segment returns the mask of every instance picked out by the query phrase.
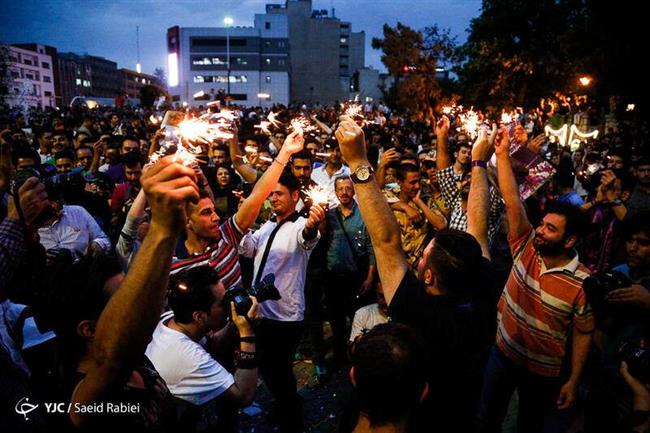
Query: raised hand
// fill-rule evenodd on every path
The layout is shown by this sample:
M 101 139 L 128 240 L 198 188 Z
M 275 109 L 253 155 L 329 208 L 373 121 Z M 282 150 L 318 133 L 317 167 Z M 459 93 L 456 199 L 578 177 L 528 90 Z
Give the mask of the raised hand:
M 472 160 L 478 160 L 487 161 L 490 157 L 492 153 L 493 149 L 488 134 L 487 130 L 484 128 L 479 128 L 477 138 L 471 152 L 472 154 Z
M 174 161 L 174 156 L 168 156 L 161 159 L 143 174 L 141 180 L 142 186 L 152 211 L 151 228 L 160 230 L 169 234 L 176 234 L 182 230 L 186 222 L 186 216 L 185 209 L 188 202 L 197 202 L 199 198 L 199 189 L 196 174 L 193 169 Z
M 498 157 L 505 157 L 509 156 L 510 143 L 510 139 L 509 134 L 507 128 L 502 127 L 497 134 L 495 142 L 495 152 Z
M 339 143 L 342 156 L 352 168 L 361 164 L 367 163 L 367 154 L 365 142 L 365 137 L 362 129 L 351 119 L 347 116 L 341 116 L 339 126 L 336 131 L 335 135 Z
M 310 229 L 318 228 L 319 226 L 324 220 L 326 216 L 326 212 L 320 203 L 314 203 L 310 208 L 309 215 L 306 223 L 305 224 L 305 228 Z
M 304 139 L 303 135 L 295 131 L 287 136 L 281 149 L 281 151 L 288 152 L 289 156 L 294 154 L 302 150 L 304 143 Z
M 450 128 L 450 122 L 449 118 L 445 115 L 442 115 L 438 121 L 436 125 L 435 133 L 438 136 L 444 135 L 445 137 L 448 133 Z
M 36 219 L 49 204 L 47 200 L 48 196 L 44 186 L 37 177 L 29 177 L 18 190 L 18 204 L 14 203 L 14 198 L 10 195 L 8 206 L 8 210 L 7 217 L 16 221 L 20 220 L 18 207 L 19 205 L 23 215 L 23 221 L 26 226 L 30 227 Z

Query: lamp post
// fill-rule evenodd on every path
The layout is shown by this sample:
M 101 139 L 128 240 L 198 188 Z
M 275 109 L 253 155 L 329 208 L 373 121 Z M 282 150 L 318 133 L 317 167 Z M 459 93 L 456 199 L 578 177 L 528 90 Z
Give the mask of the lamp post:
M 230 72 L 231 68 L 230 57 L 230 45 L 229 30 L 230 26 L 234 23 L 232 18 L 228 16 L 224 18 L 224 23 L 226 27 L 226 51 L 227 59 L 227 88 L 226 105 L 229 105 L 230 93 Z

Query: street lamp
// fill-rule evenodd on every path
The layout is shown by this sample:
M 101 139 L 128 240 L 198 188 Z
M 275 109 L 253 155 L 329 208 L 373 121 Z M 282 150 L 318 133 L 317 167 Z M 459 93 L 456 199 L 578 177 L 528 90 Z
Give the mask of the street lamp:
M 227 44 L 226 48 L 227 52 L 227 91 L 226 104 L 229 105 L 230 91 L 230 72 L 231 68 L 230 59 L 230 47 L 229 32 L 229 28 L 233 25 L 233 21 L 232 17 L 225 16 L 224 23 L 226 27 L 226 39 Z

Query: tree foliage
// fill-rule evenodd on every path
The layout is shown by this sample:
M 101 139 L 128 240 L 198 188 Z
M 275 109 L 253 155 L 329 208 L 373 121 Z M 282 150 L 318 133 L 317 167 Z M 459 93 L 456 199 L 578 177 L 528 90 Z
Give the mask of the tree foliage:
M 455 41 L 450 35 L 449 31 L 441 31 L 435 26 L 426 28 L 423 33 L 398 22 L 394 28 L 384 24 L 383 31 L 383 38 L 373 38 L 372 43 L 373 48 L 382 50 L 382 61 L 387 68 L 390 74 L 396 77 L 395 83 L 386 96 L 387 101 L 400 108 L 419 110 L 425 110 L 430 107 L 434 107 L 443 96 L 444 91 L 436 77 L 437 66 L 442 65 L 454 58 L 456 54 Z
M 152 107 L 157 97 L 162 96 L 162 94 L 157 87 L 150 85 L 145 85 L 140 88 L 139 94 L 140 98 L 140 105 L 143 107 Z

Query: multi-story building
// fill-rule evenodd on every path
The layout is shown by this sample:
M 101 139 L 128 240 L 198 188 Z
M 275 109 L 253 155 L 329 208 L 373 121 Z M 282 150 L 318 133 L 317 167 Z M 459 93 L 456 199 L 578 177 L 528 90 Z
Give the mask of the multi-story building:
M 9 64 L 8 69 L 10 76 L 10 81 L 8 87 L 8 94 L 4 101 L 11 106 L 36 107 L 56 107 L 56 96 L 55 92 L 52 57 L 45 52 L 45 46 L 37 45 L 35 51 L 13 46 L 8 47 Z
M 51 57 L 51 64 L 50 64 L 52 72 L 54 86 L 55 102 L 56 106 L 62 105 L 62 99 L 61 84 L 59 75 L 59 71 L 57 66 L 58 62 L 58 56 L 57 49 L 51 46 L 34 43 L 22 43 L 20 44 L 13 44 L 13 46 L 48 55 Z
M 326 10 L 312 11 L 312 0 L 286 0 L 284 5 L 276 4 L 266 4 L 267 15 L 287 15 L 289 27 L 289 54 L 291 61 L 290 75 L 291 81 L 291 101 L 297 103 L 305 102 L 309 104 L 320 103 L 330 104 L 337 100 L 347 100 L 350 96 L 351 79 L 355 72 L 365 65 L 365 32 L 352 32 L 351 23 L 336 19 L 333 9 L 330 16 Z
M 125 94 L 130 98 L 140 98 L 140 89 L 144 86 L 152 86 L 158 89 L 158 91 L 162 94 L 166 93 L 166 85 L 160 81 L 158 77 L 123 68 L 119 70 L 120 78 L 120 91 Z
M 120 80 L 117 68 L 117 63 L 100 57 L 86 54 L 80 55 L 73 53 L 58 53 L 58 65 L 61 84 L 62 99 L 64 104 L 68 104 L 76 96 L 89 96 L 109 98 L 113 98 L 117 96 L 120 91 Z
M 255 14 L 254 27 L 197 28 L 173 27 L 167 31 L 168 57 L 168 90 L 173 100 L 197 106 L 217 98 L 219 94 L 228 95 L 234 104 L 249 106 L 269 106 L 275 104 L 289 104 L 289 79 L 288 32 L 286 16 L 262 14 Z

